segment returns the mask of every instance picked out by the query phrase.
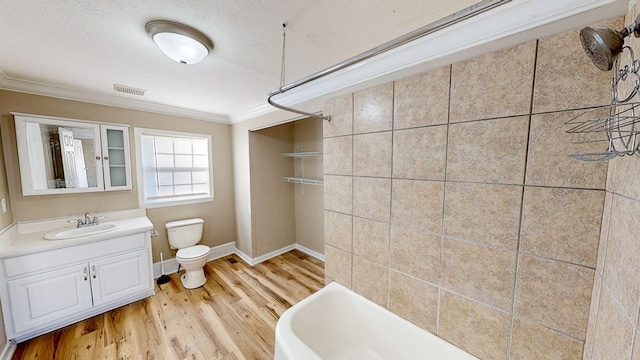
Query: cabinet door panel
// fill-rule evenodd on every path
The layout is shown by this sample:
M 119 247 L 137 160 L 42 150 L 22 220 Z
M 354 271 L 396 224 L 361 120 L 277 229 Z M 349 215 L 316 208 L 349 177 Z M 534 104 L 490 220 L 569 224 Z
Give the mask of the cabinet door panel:
M 124 126 L 108 125 L 100 124 L 102 142 L 103 165 L 105 190 L 123 190 L 132 188 L 131 180 L 130 157 L 130 153 L 128 139 L 128 127 Z
M 13 315 L 14 331 L 19 332 L 60 319 L 92 307 L 91 290 L 89 278 L 88 265 L 82 264 L 41 274 L 8 281 L 9 294 Z
M 91 277 L 94 305 L 98 306 L 108 302 L 115 301 L 138 292 L 153 288 L 153 281 L 150 272 L 150 262 L 148 250 L 143 250 L 130 253 L 96 261 L 90 263 L 91 271 Z

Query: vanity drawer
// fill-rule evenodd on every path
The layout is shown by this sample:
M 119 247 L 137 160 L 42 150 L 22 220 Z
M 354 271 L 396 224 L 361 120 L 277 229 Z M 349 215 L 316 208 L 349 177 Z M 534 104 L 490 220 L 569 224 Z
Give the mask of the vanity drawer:
M 141 248 L 146 246 L 146 238 L 145 233 L 131 235 L 99 241 L 52 250 L 44 252 L 9 258 L 3 260 L 6 276 L 8 278 L 55 268 L 76 263 L 89 261 L 94 258 L 107 256 Z

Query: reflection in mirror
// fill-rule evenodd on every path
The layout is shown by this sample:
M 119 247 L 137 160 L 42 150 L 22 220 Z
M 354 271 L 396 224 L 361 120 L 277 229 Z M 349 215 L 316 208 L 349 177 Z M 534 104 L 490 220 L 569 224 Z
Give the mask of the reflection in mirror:
M 29 164 L 31 172 L 31 183 L 33 189 L 83 188 L 96 187 L 96 175 L 94 145 L 94 129 L 27 122 L 25 128 L 27 137 L 28 151 L 30 160 Z

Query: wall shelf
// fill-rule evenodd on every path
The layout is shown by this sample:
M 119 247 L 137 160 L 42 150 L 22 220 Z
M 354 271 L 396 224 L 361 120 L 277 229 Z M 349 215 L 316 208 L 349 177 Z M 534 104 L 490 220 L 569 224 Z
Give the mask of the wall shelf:
M 308 178 L 298 177 L 285 177 L 284 176 L 283 181 L 297 183 L 304 184 L 319 185 L 323 185 L 323 179 Z
M 295 152 L 291 153 L 282 153 L 282 156 L 285 157 L 289 157 L 300 158 L 316 156 L 322 156 L 323 153 L 321 152 Z
M 301 163 L 301 172 L 300 176 L 284 177 L 282 181 L 288 182 L 303 184 L 318 185 L 323 185 L 323 179 L 311 178 L 305 177 L 304 170 L 304 158 L 309 157 L 313 157 L 322 156 L 323 152 L 306 152 L 302 151 L 300 152 L 286 153 L 282 153 L 282 157 L 289 157 L 293 158 L 300 159 Z M 302 188 L 303 193 L 304 195 L 304 188 Z

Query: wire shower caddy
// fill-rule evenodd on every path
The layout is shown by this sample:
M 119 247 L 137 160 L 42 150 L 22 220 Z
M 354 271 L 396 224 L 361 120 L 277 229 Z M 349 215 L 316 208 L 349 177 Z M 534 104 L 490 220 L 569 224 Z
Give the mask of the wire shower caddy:
M 611 104 L 587 110 L 581 113 L 565 123 L 570 128 L 565 132 L 578 135 L 574 144 L 583 144 L 600 143 L 606 146 L 606 150 L 601 152 L 583 152 L 570 155 L 577 159 L 587 161 L 606 161 L 620 156 L 640 154 L 640 96 L 640 61 L 635 59 L 633 50 L 628 46 L 624 46 L 623 51 L 615 61 L 613 75 L 611 83 L 611 94 L 612 100 Z

